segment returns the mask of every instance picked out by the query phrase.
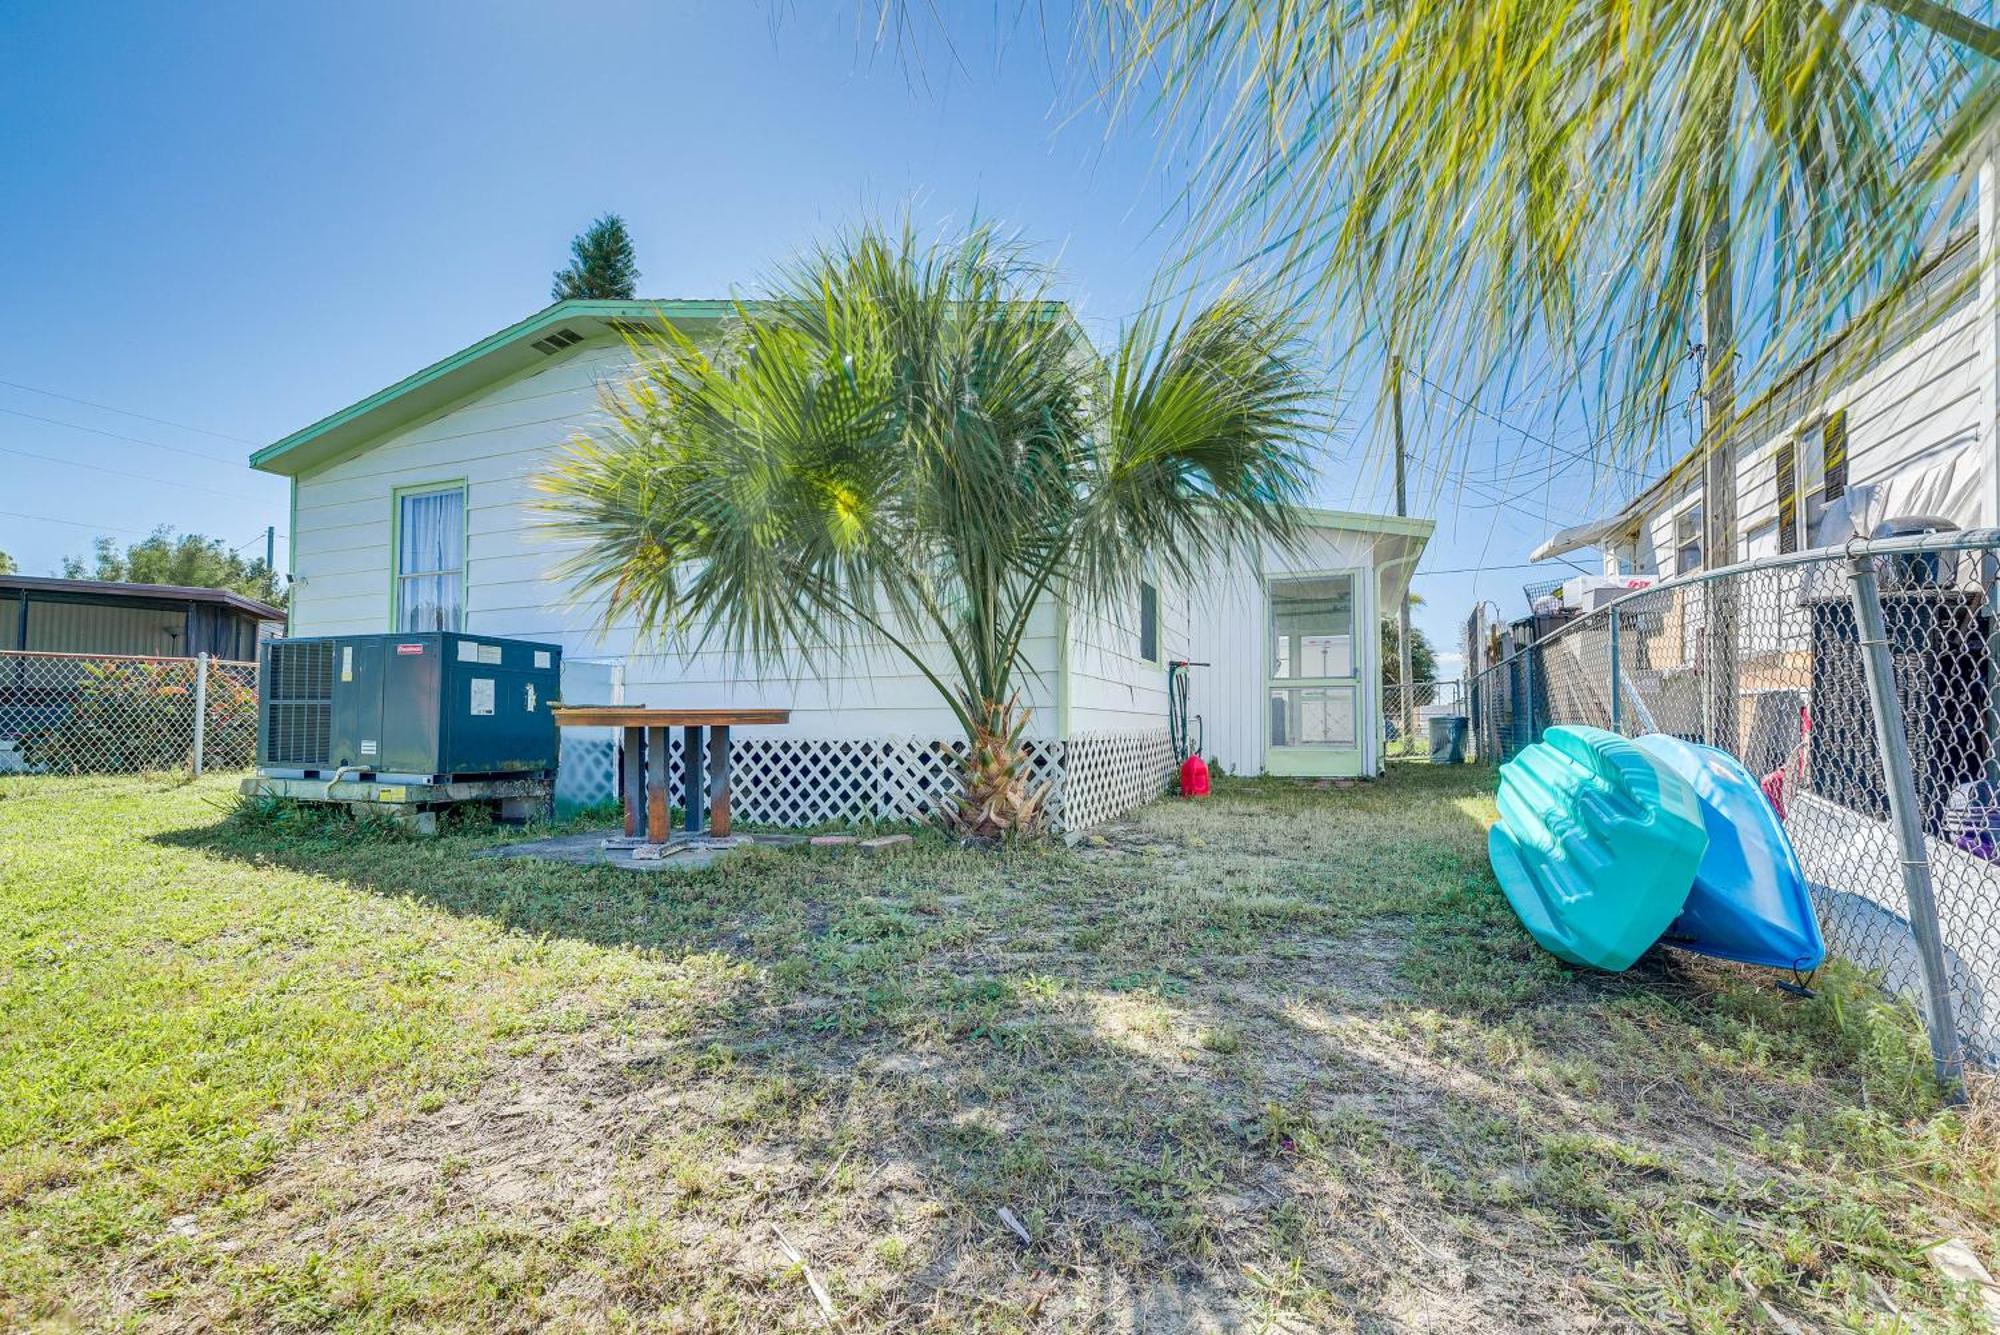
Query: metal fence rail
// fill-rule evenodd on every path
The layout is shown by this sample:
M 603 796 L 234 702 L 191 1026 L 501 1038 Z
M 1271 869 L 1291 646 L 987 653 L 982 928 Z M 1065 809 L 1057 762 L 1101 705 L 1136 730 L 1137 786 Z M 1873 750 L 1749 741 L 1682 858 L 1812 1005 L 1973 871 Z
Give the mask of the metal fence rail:
M 0 651 L 0 771 L 65 774 L 220 769 L 245 768 L 254 760 L 257 723 L 257 664 L 202 656 L 171 658 Z
M 2000 1066 L 2000 688 L 2000 529 L 1874 542 L 1755 561 L 1658 584 L 1580 618 L 1476 676 L 1467 692 L 1476 749 L 1483 759 L 1502 762 L 1552 724 L 1588 724 L 1632 735 L 1655 731 L 1722 748 L 1760 777 L 1804 864 L 1831 950 L 1870 968 L 1921 1005 L 1941 1073 L 1952 1075 L 1962 1062 Z

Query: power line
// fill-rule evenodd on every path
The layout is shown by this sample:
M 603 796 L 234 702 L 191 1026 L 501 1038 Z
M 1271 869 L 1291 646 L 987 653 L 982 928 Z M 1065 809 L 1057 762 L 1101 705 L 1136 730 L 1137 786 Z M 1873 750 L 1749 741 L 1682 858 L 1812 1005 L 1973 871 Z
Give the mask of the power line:
M 1422 577 L 1465 574 L 1485 574 L 1516 570 L 1547 569 L 1546 561 L 1514 564 L 1464 567 L 1416 571 L 1414 577 Z M 1561 556 L 1550 560 L 1559 561 L 1580 573 L 1588 574 L 1593 573 L 1586 568 Z
M 1577 461 L 1614 471 L 1622 472 L 1642 481 L 1648 480 L 1645 472 L 1573 450 L 1537 434 L 1445 389 L 1419 371 L 1411 369 L 1410 374 L 1434 391 L 1473 412 L 1486 417 L 1532 441 L 1543 445 L 1553 452 Z
M 234 464 L 241 461 L 211 453 L 163 443 L 126 434 L 83 425 L 8 408 L 0 408 L 2 414 L 159 449 L 219 464 Z
M 222 432 L 128 410 L 86 399 L 12 381 L 0 380 L 2 386 L 61 400 L 157 424 L 253 446 L 260 442 Z
M 257 502 L 261 499 L 244 493 L 224 491 L 211 487 L 110 468 L 77 460 L 45 455 L 0 445 L 0 452 L 50 463 L 84 469 L 109 475 L 124 477 L 157 485 L 166 485 L 228 498 Z
M 149 537 L 150 531 L 114 525 L 62 519 L 47 516 L 11 511 L 0 511 L 0 516 L 45 523 L 61 525 L 96 531 L 109 531 Z

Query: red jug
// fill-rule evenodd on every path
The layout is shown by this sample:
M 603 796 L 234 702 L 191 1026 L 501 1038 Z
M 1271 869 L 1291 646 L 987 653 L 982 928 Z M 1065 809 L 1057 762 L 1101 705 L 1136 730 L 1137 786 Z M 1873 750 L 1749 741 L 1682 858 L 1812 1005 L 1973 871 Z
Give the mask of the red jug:
M 1181 796 L 1192 798 L 1207 796 L 1210 792 L 1210 777 L 1208 767 L 1200 755 L 1190 755 L 1181 764 L 1179 774 Z

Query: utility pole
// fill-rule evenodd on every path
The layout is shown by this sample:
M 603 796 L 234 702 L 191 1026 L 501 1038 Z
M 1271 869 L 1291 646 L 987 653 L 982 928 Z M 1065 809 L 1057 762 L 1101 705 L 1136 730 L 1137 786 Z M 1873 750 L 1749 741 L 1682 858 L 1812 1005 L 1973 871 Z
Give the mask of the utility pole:
M 1704 410 L 1703 517 L 1703 567 L 1712 571 L 1735 564 L 1737 532 L 1735 357 L 1733 318 L 1733 242 L 1729 209 L 1721 205 L 1709 223 L 1703 242 L 1703 333 L 1705 353 L 1701 363 Z M 1737 597 L 1729 579 L 1710 579 L 1703 584 L 1706 743 L 1737 754 L 1742 741 L 1738 723 L 1736 632 Z M 1723 167 L 1730 157 L 1717 147 L 1714 188 L 1726 199 L 1730 181 Z M 1726 107 L 1718 129 L 1726 134 L 1731 124 Z
M 1401 733 L 1406 751 L 1414 744 L 1414 708 L 1413 697 L 1409 581 L 1407 577 L 1398 610 L 1398 639 Z M 1390 366 L 1395 452 L 1395 494 L 1396 512 L 1399 517 L 1407 517 L 1406 474 L 1406 453 L 1402 402 L 1400 357 L 1392 356 Z

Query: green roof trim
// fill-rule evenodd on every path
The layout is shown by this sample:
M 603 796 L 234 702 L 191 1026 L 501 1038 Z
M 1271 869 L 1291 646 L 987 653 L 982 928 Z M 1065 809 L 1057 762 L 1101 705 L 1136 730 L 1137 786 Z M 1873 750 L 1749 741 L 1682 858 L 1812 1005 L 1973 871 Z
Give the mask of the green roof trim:
M 1308 507 L 1301 507 L 1301 511 L 1310 527 L 1338 528 L 1428 539 L 1435 530 L 1435 520 L 1431 519 Z
M 666 320 L 676 324 L 714 323 L 729 317 L 737 307 L 733 300 L 571 300 L 555 303 L 357 402 L 252 453 L 252 468 L 293 477 L 346 455 L 409 422 L 444 409 L 493 382 L 537 365 L 545 358 L 531 344 L 551 331 L 567 326 L 585 334 L 584 341 L 612 332 L 613 321 L 634 323 Z

